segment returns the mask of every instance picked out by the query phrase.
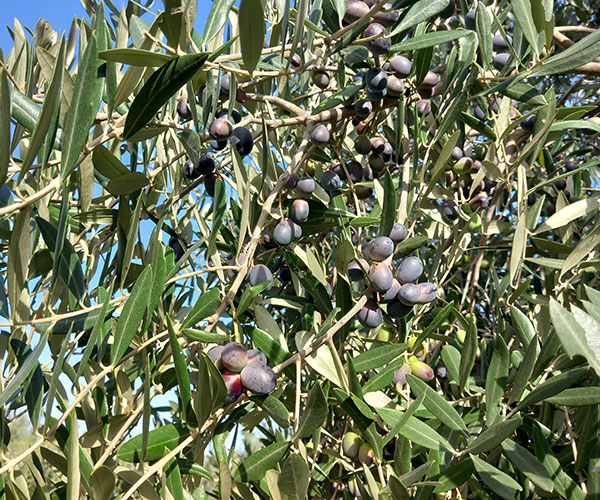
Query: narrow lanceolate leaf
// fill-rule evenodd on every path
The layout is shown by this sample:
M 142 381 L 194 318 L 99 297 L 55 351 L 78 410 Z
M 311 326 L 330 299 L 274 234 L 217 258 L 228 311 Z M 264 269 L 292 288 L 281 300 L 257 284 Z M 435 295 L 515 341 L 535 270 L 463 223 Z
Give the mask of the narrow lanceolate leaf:
M 434 489 L 434 493 L 449 491 L 451 489 L 460 487 L 463 484 L 470 478 L 474 470 L 473 464 L 469 457 L 466 457 L 458 462 L 443 470 L 439 477 L 436 478 L 436 482 L 442 483 Z
M 592 251 L 600 246 L 600 225 L 598 225 L 588 234 L 583 237 L 565 260 L 559 277 L 561 277 L 567 272 L 576 266 L 592 253 Z
M 183 328 L 194 325 L 215 313 L 221 303 L 220 293 L 217 288 L 213 288 L 201 294 L 188 314 L 182 324 Z
M 328 406 L 319 383 L 315 383 L 310 393 L 303 413 L 301 416 L 296 434 L 296 438 L 302 438 L 310 436 L 318 428 L 323 424 L 327 416 Z
M 59 113 L 61 98 L 62 86 L 64 71 L 65 44 L 63 38 L 56 60 L 52 80 L 45 95 L 44 100 L 35 129 L 31 137 L 30 144 L 21 167 L 21 176 L 25 173 L 32 164 L 42 145 L 46 137 L 47 141 L 52 135 L 51 127 L 56 126 Z
M 6 180 L 9 164 L 11 150 L 10 145 L 10 129 L 11 107 L 11 98 L 8 77 L 3 67 L 0 71 L 0 188 Z
M 586 365 L 585 367 L 576 368 L 551 377 L 547 380 L 538 386 L 521 401 L 517 407 L 518 409 L 525 408 L 555 395 L 576 384 L 584 378 L 590 370 Z
M 172 59 L 172 57 L 166 54 L 134 48 L 116 48 L 98 52 L 98 57 L 103 60 L 125 64 L 132 66 L 161 66 Z
M 310 477 L 310 471 L 308 466 L 303 458 L 299 454 L 293 453 L 288 458 L 284 464 L 278 482 L 279 490 L 286 494 L 290 500 L 304 500 L 307 494 Z
M 86 49 L 78 65 L 78 72 L 71 104 L 67 113 L 62 142 L 62 148 L 63 154 L 61 164 L 61 176 L 63 180 L 72 170 L 87 141 L 89 130 L 94 120 L 99 107 L 102 96 L 102 80 L 98 75 L 98 66 L 96 36 L 92 35 L 88 42 Z
M 397 358 L 408 349 L 408 344 L 390 344 L 392 345 L 379 346 L 366 351 L 353 358 L 354 369 L 358 372 L 372 370 L 385 365 L 391 361 Z
M 570 312 L 562 306 L 554 299 L 550 297 L 550 302 L 549 307 L 551 319 L 564 350 L 570 356 L 581 355 L 585 357 L 597 374 L 600 374 L 600 355 L 595 354 L 588 342 L 585 329 L 581 327 Z
M 383 209 L 380 228 L 379 232 L 379 236 L 388 236 L 392 229 L 395 220 L 396 210 L 397 195 L 390 172 L 386 170 L 383 183 L 384 189 L 384 200 L 382 209 Z
M 420 0 L 413 4 L 406 14 L 392 32 L 389 36 L 392 36 L 403 31 L 405 31 L 420 23 L 429 19 L 440 12 L 448 6 L 450 0 Z
M 522 487 L 511 477 L 483 460 L 473 455 L 472 454 L 471 459 L 477 472 L 485 484 L 494 492 L 501 497 L 510 500 L 514 500 L 516 491 L 521 491 Z
M 519 470 L 533 482 L 538 487 L 547 492 L 552 492 L 554 488 L 551 477 L 545 467 L 535 456 L 522 446 L 510 439 L 506 439 L 502 444 L 504 453 L 518 470 Z
M 486 429 L 478 436 L 474 439 L 464 451 L 464 453 L 483 453 L 492 450 L 513 434 L 516 429 L 520 426 L 522 421 L 520 417 L 516 417 L 508 420 L 499 422 Z
M 208 44 L 219 32 L 226 22 L 228 14 L 235 0 L 222 0 L 218 1 L 214 1 L 206 22 L 203 38 L 203 43 Z
M 472 32 L 463 28 L 459 28 L 454 30 L 430 32 L 425 34 L 413 37 L 398 43 L 391 46 L 390 51 L 392 53 L 414 50 L 431 47 L 443 44 L 456 39 L 461 38 Z
M 117 323 L 114 338 L 114 342 L 111 349 L 111 364 L 116 365 L 130 345 L 137 332 L 146 311 L 149 301 L 152 288 L 152 284 L 153 274 L 151 266 L 147 266 L 142 272 L 136 281 L 130 296 L 126 302 Z
M 173 457 L 167 464 L 164 469 L 166 477 L 166 481 L 167 487 L 169 491 L 175 500 L 184 500 L 184 493 L 183 489 L 181 473 L 177 460 Z
M 590 386 L 586 387 L 580 387 L 567 389 L 555 395 L 545 399 L 549 403 L 571 407 L 597 405 L 600 404 L 600 387 Z
M 600 56 L 600 31 L 596 30 L 579 41 L 567 49 L 551 57 L 535 68 L 531 72 L 528 76 L 533 77 L 549 75 L 567 72 L 585 64 Z
M 527 41 L 537 56 L 539 53 L 537 30 L 532 15 L 532 5 L 530 1 L 526 0 L 512 0 L 511 4 L 513 12 L 515 15 L 515 19 L 522 31 Z
M 171 318 L 166 316 L 168 330 L 169 332 L 169 342 L 174 362 L 176 375 L 179 389 L 179 393 L 182 403 L 184 416 L 186 415 L 188 410 L 188 406 L 191 400 L 191 384 L 187 364 L 186 357 L 179 343 Z
M 154 461 L 160 459 L 177 446 L 190 432 L 181 424 L 168 424 L 152 431 L 147 434 L 147 443 L 144 461 Z M 143 435 L 141 434 L 132 438 L 119 447 L 117 458 L 126 462 L 139 463 L 142 458 L 142 447 Z
M 489 427 L 499 415 L 499 405 L 503 398 L 506 387 L 509 369 L 509 353 L 505 341 L 501 336 L 497 336 L 494 345 L 493 355 L 486 376 L 485 394 L 486 410 L 486 421 Z
M 30 316 L 31 312 L 30 297 L 27 284 L 31 254 L 30 235 L 30 210 L 27 206 L 16 215 L 10 236 L 10 241 L 8 249 L 7 276 L 8 294 L 8 298 L 10 302 L 11 318 L 14 323 L 26 322 Z
M 35 348 L 26 358 L 14 376 L 13 376 L 0 394 L 0 407 L 3 407 L 19 390 L 23 389 L 23 383 L 39 365 L 38 361 L 42 352 L 47 346 L 46 342 L 48 337 L 49 331 L 40 336 L 38 344 Z
M 168 100 L 188 81 L 201 69 L 209 54 L 204 53 L 179 56 L 162 65 L 147 81 L 137 95 L 130 107 L 124 129 L 123 138 L 127 139 L 131 137 L 148 123 L 164 103 Z
M 469 375 L 475 363 L 477 347 L 477 330 L 474 323 L 470 323 L 467 328 L 460 361 L 459 375 L 460 379 L 460 389 L 463 390 L 465 386 Z
M 454 430 L 466 436 L 470 436 L 465 424 L 460 415 L 452 405 L 442 396 L 418 378 L 411 374 L 407 374 L 407 380 L 413 392 L 418 395 L 424 392 L 426 395 L 424 401 L 425 407 L 445 425 Z
M 454 452 L 452 445 L 447 440 L 431 427 L 415 417 L 410 417 L 399 431 L 399 433 L 414 443 L 427 448 L 435 450 Z
M 518 335 L 519 339 L 523 345 L 527 346 L 532 339 L 536 336 L 536 332 L 532 323 L 526 315 L 519 309 L 512 304 L 510 309 L 512 321 Z
M 272 468 L 281 461 L 292 443 L 285 441 L 271 444 L 251 455 L 242 462 L 234 474 L 234 478 L 237 482 L 256 481 L 263 478 L 266 471 Z
M 597 209 L 600 205 L 600 196 L 589 197 L 566 206 L 550 217 L 539 226 L 535 232 L 537 234 L 554 229 L 562 227 L 574 220 L 590 213 Z
M 526 217 L 522 214 L 521 214 L 518 222 L 513 241 L 510 259 L 510 276 L 511 282 L 514 282 L 516 276 L 521 266 L 525 254 L 527 239 Z
M 241 0 L 241 4 L 239 10 L 239 28 L 242 57 L 247 70 L 252 74 L 260 58 L 263 47 L 265 35 L 265 22 L 264 18 L 263 5 L 261 0 Z
M 69 240 L 65 237 L 62 243 L 62 250 L 58 256 L 55 255 L 55 251 L 58 234 L 58 230 L 53 224 L 38 216 L 36 221 L 45 242 L 54 258 L 59 260 L 56 266 L 61 277 L 77 300 L 81 300 L 85 294 L 85 286 L 83 273 L 80 260 Z

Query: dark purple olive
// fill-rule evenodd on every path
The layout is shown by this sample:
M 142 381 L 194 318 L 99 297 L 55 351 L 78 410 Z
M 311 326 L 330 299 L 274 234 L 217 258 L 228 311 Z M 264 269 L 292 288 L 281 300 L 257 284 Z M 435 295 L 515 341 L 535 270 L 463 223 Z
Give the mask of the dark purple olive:
M 277 378 L 275 373 L 270 367 L 262 365 L 258 363 L 252 363 L 247 365 L 240 373 L 241 381 L 244 387 L 254 393 L 261 394 L 268 394 L 274 390 L 276 386 Z
M 486 121 L 487 117 L 486 113 L 479 105 L 475 105 L 474 110 L 474 115 L 478 120 L 482 121 Z
M 351 23 L 356 21 L 360 19 L 366 15 L 370 9 L 367 4 L 360 0 L 351 0 L 347 2 L 346 11 L 343 19 L 347 23 Z
M 434 87 L 438 84 L 439 80 L 439 78 L 437 74 L 432 71 L 428 71 L 420 85 L 420 86 L 425 87 L 433 88 Z
M 334 173 L 335 172 L 342 181 L 347 180 L 347 176 L 346 172 L 344 168 L 340 163 L 334 165 L 331 169 Z
M 353 260 L 349 262 L 347 267 L 348 275 L 352 281 L 358 281 L 362 280 L 365 276 L 365 271 L 369 271 L 369 263 L 364 259 L 360 258 L 357 260 Z
M 323 71 L 316 71 L 312 73 L 312 80 L 315 85 L 322 90 L 327 89 L 330 83 L 330 79 L 327 73 Z
M 373 267 L 370 272 L 370 277 L 374 288 L 379 292 L 384 293 L 392 287 L 394 279 L 393 274 L 390 268 L 385 264 L 380 264 Z
M 427 282 L 423 283 L 419 283 L 417 286 L 420 292 L 420 297 L 418 302 L 421 304 L 424 304 L 432 302 L 437 299 L 437 287 L 434 283 Z
M 380 303 L 389 303 L 396 299 L 397 299 L 397 295 L 401 285 L 394 277 L 392 283 L 390 287 L 380 299 Z
M 290 221 L 291 226 L 293 231 L 293 239 L 299 239 L 302 235 L 302 230 L 301 226 L 294 222 L 295 221 Z
M 364 167 L 363 168 L 363 179 L 367 181 L 369 180 L 373 180 L 374 178 L 374 174 L 372 168 L 368 165 Z
M 365 78 L 366 84 L 368 89 L 383 91 L 387 86 L 388 77 L 385 71 L 380 68 L 376 67 L 368 70 Z
M 459 146 L 455 147 L 452 153 L 452 159 L 455 161 L 457 161 L 461 159 L 464 155 L 463 151 Z
M 177 103 L 177 113 L 182 120 L 186 121 L 192 119 L 192 114 L 190 109 L 187 103 L 187 98 L 182 96 L 178 98 Z
M 291 220 L 285 219 L 278 223 L 275 227 L 273 233 L 273 239 L 277 244 L 282 246 L 286 246 L 290 244 L 294 237 L 294 228 Z
M 225 73 L 221 76 L 220 85 L 221 96 L 226 99 L 229 95 L 230 91 L 230 78 L 229 74 Z
M 337 173 L 331 170 L 323 172 L 321 179 L 321 184 L 324 189 L 328 191 L 333 191 L 341 188 L 342 182 L 340 178 Z
M 393 97 L 398 97 L 402 96 L 405 90 L 404 81 L 399 78 L 394 76 L 390 76 L 388 80 L 387 89 L 387 94 Z
M 215 163 L 213 158 L 206 154 L 201 154 L 199 159 L 197 168 L 197 172 L 202 175 L 206 175 L 212 173 L 215 168 Z
M 369 88 L 367 86 L 366 92 L 367 98 L 372 101 L 374 102 L 378 102 L 385 98 L 387 94 L 387 88 L 382 90 L 378 90 Z
M 422 274 L 424 270 L 423 262 L 419 258 L 415 256 L 404 258 L 398 267 L 396 275 L 400 283 L 404 284 L 407 283 L 412 283 L 416 281 Z
M 303 197 L 309 197 L 315 189 L 315 182 L 312 177 L 306 176 L 299 179 L 296 185 L 296 194 Z
M 371 139 L 371 144 L 372 152 L 377 154 L 381 154 L 384 152 L 385 148 L 386 141 L 382 138 L 380 137 L 376 137 Z
M 231 135 L 233 128 L 230 122 L 223 118 L 219 118 L 213 121 L 209 128 L 209 134 L 211 138 L 217 141 L 222 141 L 228 139 Z
M 412 62 L 407 58 L 401 55 L 397 55 L 392 58 L 389 62 L 392 70 L 398 78 L 407 78 L 411 74 L 412 70 Z
M 537 119 L 537 118 L 536 114 L 528 116 L 525 120 L 522 121 L 520 125 L 523 129 L 529 133 L 533 133 L 535 124 Z
M 386 142 L 384 145 L 384 149 L 381 155 L 385 162 L 388 162 L 393 160 L 395 156 L 395 153 L 393 147 L 390 143 Z
M 576 169 L 575 163 L 573 161 L 569 160 L 565 162 L 565 169 L 569 172 L 570 172 Z
M 449 202 L 447 201 L 442 204 L 441 210 L 442 214 L 450 220 L 452 221 L 457 219 L 458 218 L 458 214 L 456 210 L 456 208 L 453 202 Z
M 307 201 L 303 199 L 296 199 L 292 204 L 290 212 L 291 217 L 295 222 L 299 223 L 304 221 L 308 218 L 309 212 L 309 206 Z
M 509 44 L 512 44 L 512 39 L 508 34 L 506 41 L 503 36 L 499 33 L 495 34 L 492 39 L 493 47 L 494 52 L 507 52 L 509 48 Z M 508 39 L 508 44 L 507 42 Z
M 241 156 L 245 156 L 249 154 L 252 150 L 253 146 L 253 138 L 251 132 L 247 128 L 243 127 L 237 127 L 232 131 L 230 139 L 231 144 L 233 145 Z
M 362 165 L 358 162 L 354 160 L 349 160 L 346 165 L 346 168 L 350 176 L 350 178 L 354 183 L 361 182 L 363 174 L 363 169 Z
M 214 363 L 219 367 L 218 363 L 219 361 L 220 363 L 221 353 L 224 347 L 219 345 L 211 348 L 207 353 L 207 354 Z
M 215 115 L 216 118 L 228 118 L 229 120 L 235 124 L 239 123 L 241 121 L 242 117 L 241 113 L 236 109 L 231 110 L 233 111 L 229 114 L 228 110 L 224 109 L 218 111 Z
M 371 169 L 375 172 L 382 172 L 385 168 L 385 161 L 382 156 L 381 156 L 377 154 L 370 154 L 369 157 L 368 162 Z
M 168 246 L 173 249 L 175 260 L 176 263 L 183 257 L 186 251 L 187 244 L 183 238 L 179 237 L 172 237 L 169 242 Z
M 396 319 L 401 318 L 407 316 L 411 312 L 413 308 L 412 306 L 408 306 L 402 303 L 396 298 L 389 302 L 387 306 L 387 314 L 391 317 Z
M 211 148 L 216 151 L 220 151 L 226 148 L 228 143 L 227 144 L 227 140 L 218 141 L 214 140 L 213 140 L 209 143 L 211 147 Z
M 387 12 L 381 11 L 378 12 L 373 15 L 374 20 L 382 25 L 387 28 L 391 27 L 395 24 L 399 17 L 400 11 L 398 10 L 392 10 Z
M 472 30 L 476 30 L 476 9 L 471 9 L 465 16 L 464 21 L 465 27 L 468 29 Z
M 267 359 L 265 354 L 261 350 L 257 349 L 251 349 L 247 351 L 248 359 L 248 364 L 252 364 L 256 363 L 262 366 L 267 366 Z
M 535 204 L 535 203 L 537 200 L 537 198 L 535 194 L 532 193 L 528 195 L 527 200 L 528 206 L 530 207 Z
M 265 282 L 270 282 L 266 290 L 270 289 L 273 283 L 273 277 L 272 273 L 268 267 L 263 264 L 257 264 L 250 269 L 249 276 L 249 281 L 251 286 L 255 286 Z
M 192 160 L 188 159 L 184 164 L 183 169 L 183 173 L 186 178 L 193 179 L 191 180 L 196 179 L 200 177 L 200 173 L 194 167 Z
M 394 243 L 391 238 L 384 236 L 380 236 L 371 241 L 369 247 L 369 253 L 370 259 L 374 261 L 379 262 L 383 261 L 393 254 L 394 248 Z
M 492 62 L 493 67 L 498 71 L 502 71 L 505 67 L 510 59 L 511 55 L 510 53 L 498 53 L 493 57 Z
M 312 144 L 318 146 L 323 146 L 327 144 L 330 138 L 330 133 L 326 126 L 322 124 L 315 124 L 311 130 L 310 135 L 310 139 Z
M 565 179 L 560 179 L 554 183 L 554 187 L 558 190 L 561 191 L 565 191 L 566 187 L 567 187 L 567 183 Z
M 404 240 L 407 236 L 407 228 L 402 224 L 397 222 L 394 223 L 389 235 L 390 239 L 396 244 L 397 244 Z
M 302 59 L 299 53 L 294 53 L 291 59 L 291 65 L 296 68 L 299 68 L 302 64 Z
M 366 75 L 366 71 L 360 71 L 354 75 L 353 80 L 355 82 L 361 82 L 362 86 L 362 88 L 364 88 L 366 83 L 365 81 Z
M 288 176 L 288 177 L 284 185 L 284 187 L 288 189 L 292 189 L 296 187 L 299 178 L 298 174 L 294 173 L 293 173 Z
M 369 299 L 357 315 L 359 321 L 363 326 L 371 329 L 377 327 L 381 323 L 383 318 L 381 310 L 378 305 L 376 301 Z
M 239 373 L 248 363 L 248 356 L 246 348 L 238 342 L 231 342 L 226 344 L 221 352 L 220 361 L 225 368 L 230 371 Z
M 373 111 L 373 105 L 371 101 L 364 99 L 360 99 L 354 103 L 354 108 L 355 112 L 358 117 L 362 119 L 367 118 Z
M 453 16 L 455 12 L 455 5 L 454 0 L 450 0 L 450 4 L 439 13 L 438 14 L 439 17 L 443 19 L 447 19 Z
M 290 269 L 288 265 L 284 264 L 280 269 L 279 274 L 279 279 L 283 282 L 287 283 L 291 281 L 292 279 L 292 274 Z
M 204 178 L 204 185 L 206 192 L 210 197 L 214 197 L 216 184 L 217 179 L 221 179 L 221 175 L 214 173 L 213 173 L 206 175 Z
M 416 284 L 412 283 L 403 283 L 399 289 L 397 297 L 404 305 L 409 306 L 419 303 L 421 297 L 421 293 L 419 288 Z
M 368 49 L 375 55 L 382 55 L 387 53 L 391 46 L 391 38 L 386 38 L 387 34 L 387 31 L 384 26 L 378 23 L 371 23 L 365 30 L 363 34 L 365 38 L 374 38 L 367 42 Z

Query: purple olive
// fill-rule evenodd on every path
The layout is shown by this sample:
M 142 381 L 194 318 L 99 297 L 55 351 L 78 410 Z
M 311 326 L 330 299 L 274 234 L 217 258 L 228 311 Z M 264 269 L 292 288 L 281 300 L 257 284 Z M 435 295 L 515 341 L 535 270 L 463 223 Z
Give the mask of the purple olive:
M 217 141 L 221 141 L 230 138 L 233 128 L 230 122 L 223 118 L 218 118 L 210 125 L 209 130 L 209 134 L 211 138 Z
M 169 242 L 168 246 L 173 249 L 175 260 L 177 262 L 184 256 L 187 246 L 187 244 L 183 238 L 179 237 L 172 237 Z
M 399 78 L 407 78 L 411 74 L 412 70 L 412 62 L 407 58 L 398 54 L 389 61 L 390 67 L 395 74 Z
M 387 306 L 387 313 L 390 317 L 395 318 L 401 318 L 406 316 L 412 311 L 413 307 L 405 305 L 396 298 L 390 302 Z
M 411 369 L 409 363 L 405 363 L 395 372 L 393 381 L 396 385 L 396 383 L 400 383 L 403 385 L 407 384 L 406 383 L 406 375 L 411 373 Z
M 436 284 L 427 282 L 416 284 L 420 292 L 419 304 L 424 304 L 432 302 L 437 299 L 437 288 Z
M 498 71 L 502 71 L 505 67 L 510 59 L 511 55 L 510 53 L 498 53 L 493 57 L 492 62 L 492 64 L 494 68 Z
M 384 303 L 387 304 L 391 302 L 396 299 L 397 299 L 397 295 L 401 285 L 398 281 L 394 278 L 391 286 L 380 299 L 380 303 Z
M 218 362 L 220 362 L 221 355 L 222 349 L 223 351 L 224 346 L 217 345 L 217 346 L 212 347 L 207 353 L 207 354 L 214 363 L 218 366 Z
M 383 25 L 378 23 L 371 23 L 365 30 L 363 34 L 365 38 L 369 38 L 376 37 L 367 42 L 368 49 L 375 55 L 382 55 L 387 53 L 391 46 L 391 39 L 384 37 L 387 35 L 387 31 Z
M 402 224 L 397 222 L 394 223 L 389 235 L 390 239 L 396 244 L 397 244 L 404 240 L 407 236 L 407 228 Z
M 322 124 L 315 124 L 311 130 L 310 135 L 310 139 L 312 144 L 318 146 L 323 146 L 327 144 L 330 138 L 330 133 L 326 126 Z
M 307 201 L 303 199 L 296 199 L 292 204 L 290 212 L 292 220 L 298 223 L 305 221 L 308 217 L 309 213 L 309 206 Z
M 365 271 L 369 272 L 368 271 L 369 267 L 368 262 L 364 259 L 361 258 L 357 260 L 359 261 L 353 260 L 349 262 L 347 267 L 349 276 L 352 281 L 358 281 L 362 280 L 365 276 Z
M 354 108 L 355 112 L 358 117 L 362 119 L 367 118 L 373 111 L 373 105 L 371 101 L 364 99 L 360 99 L 354 103 Z
M 270 367 L 258 364 L 259 363 L 252 363 L 247 365 L 240 373 L 241 381 L 244 387 L 254 393 L 261 394 L 268 394 L 274 390 L 276 385 L 277 379 L 276 375 Z
M 303 197 L 309 197 L 315 189 L 315 180 L 311 177 L 307 176 L 299 179 L 296 185 L 296 194 Z
M 228 370 L 232 372 L 239 372 L 248 364 L 248 356 L 246 348 L 238 342 L 231 342 L 226 344 L 221 352 L 221 356 L 220 360 L 223 366 Z
M 269 282 L 269 286 L 265 289 L 268 290 L 272 287 L 273 281 L 273 276 L 271 271 L 266 265 L 262 264 L 257 264 L 250 269 L 249 276 L 249 281 L 251 286 L 255 286 L 265 282 Z
M 369 299 L 360 311 L 359 311 L 357 316 L 359 321 L 363 326 L 371 329 L 377 327 L 381 323 L 383 318 L 381 310 L 378 305 L 376 301 Z
M 534 129 L 534 126 L 537 120 L 537 116 L 535 114 L 529 116 L 524 120 L 522 121 L 520 125 L 523 129 L 529 133 L 533 133 Z
M 192 119 L 192 114 L 190 109 L 187 103 L 187 98 L 182 96 L 178 98 L 177 103 L 177 113 L 182 120 L 186 121 Z
M 200 173 L 194 167 L 192 160 L 188 159 L 185 163 L 183 167 L 183 173 L 186 178 L 193 179 L 191 180 L 196 179 L 200 177 Z
M 388 77 L 385 71 L 381 68 L 376 67 L 368 70 L 365 77 L 366 84 L 369 89 L 383 91 L 387 86 Z
M 384 293 L 392 287 L 394 279 L 393 274 L 390 268 L 385 264 L 380 264 L 371 268 L 370 277 L 374 287 L 378 292 Z
M 476 29 L 476 9 L 471 9 L 465 16 L 464 21 L 465 27 L 468 29 L 475 31 Z
M 431 111 L 431 105 L 429 101 L 427 100 L 422 99 L 417 101 L 416 106 L 417 114 L 420 116 L 424 116 L 430 113 Z
M 273 233 L 273 239 L 277 244 L 282 246 L 286 246 L 290 244 L 294 237 L 294 228 L 292 225 L 292 221 L 285 219 L 278 223 L 275 227 Z
M 422 275 L 424 268 L 423 262 L 417 256 L 412 256 L 402 260 L 397 270 L 396 275 L 398 279 L 401 284 L 408 283 L 413 283 Z
M 507 40 L 505 40 L 503 36 L 499 33 L 495 34 L 492 39 L 493 47 L 494 52 L 507 52 L 509 48 L 509 44 L 512 44 L 512 38 L 507 34 Z
M 196 169 L 199 174 L 204 175 L 210 174 L 214 171 L 215 167 L 215 162 L 213 158 L 206 154 L 201 154 L 199 159 L 197 168 Z
M 355 149 L 357 153 L 365 155 L 370 153 L 372 148 L 370 139 L 363 135 L 360 135 L 355 141 L 354 146 L 355 144 Z
M 288 265 L 286 264 L 285 264 L 281 266 L 279 273 L 279 278 L 282 282 L 287 283 L 291 281 L 292 279 L 292 274 L 290 269 Z
M 347 2 L 346 11 L 343 19 L 347 23 L 351 23 L 356 21 L 360 19 L 366 15 L 370 9 L 367 4 L 360 0 L 351 0 Z
M 356 195 L 356 196 L 359 200 L 363 200 L 367 199 L 371 197 L 373 193 L 373 189 L 367 186 L 355 185 L 354 187 L 354 191 Z
M 299 179 L 299 178 L 298 174 L 294 173 L 293 173 L 288 176 L 288 177 L 284 185 L 287 189 L 291 189 L 295 188 Z
M 322 71 L 317 71 L 312 73 L 312 80 L 315 85 L 322 90 L 327 89 L 330 83 L 330 79 L 328 74 L 326 72 Z
M 256 363 L 260 365 L 265 366 L 267 365 L 267 359 L 265 355 L 261 350 L 257 349 L 252 349 L 248 350 L 248 364 L 252 364 Z
M 253 146 L 253 138 L 251 132 L 245 127 L 237 127 L 232 131 L 230 139 L 231 144 L 233 145 L 241 156 L 245 156 L 249 154 L 252 150 Z
M 399 78 L 395 76 L 391 76 L 388 80 L 387 89 L 388 94 L 393 97 L 399 97 L 404 94 L 405 89 L 404 82 Z
M 363 174 L 363 169 L 362 165 L 358 162 L 354 160 L 349 160 L 346 165 L 346 168 L 350 176 L 350 178 L 354 183 L 361 182 Z
M 412 283 L 404 283 L 400 288 L 397 295 L 398 299 L 402 303 L 407 306 L 412 306 L 420 302 L 421 294 L 419 287 Z
M 394 248 L 394 244 L 392 240 L 388 237 L 384 236 L 380 236 L 371 241 L 369 248 L 370 259 L 374 261 L 379 262 L 383 261 L 393 254 Z
M 434 87 L 438 84 L 439 80 L 439 78 L 437 74 L 432 71 L 428 71 L 420 85 L 420 86 L 433 88 Z
M 328 191 L 333 191 L 338 189 L 342 187 L 342 182 L 340 178 L 337 173 L 331 170 L 323 172 L 321 179 L 321 184 L 324 189 Z

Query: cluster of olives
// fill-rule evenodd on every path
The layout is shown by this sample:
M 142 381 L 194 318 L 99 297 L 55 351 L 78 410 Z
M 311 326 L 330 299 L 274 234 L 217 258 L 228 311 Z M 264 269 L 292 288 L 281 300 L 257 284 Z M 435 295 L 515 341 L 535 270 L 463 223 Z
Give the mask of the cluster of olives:
M 219 369 L 224 379 L 228 391 L 224 404 L 229 404 L 237 400 L 245 389 L 257 394 L 268 394 L 273 391 L 276 385 L 276 373 L 268 366 L 265 354 L 258 349 L 247 350 L 241 343 L 231 342 L 223 346 L 216 346 L 210 349 L 207 354 Z
M 406 228 L 401 223 L 395 223 L 389 236 L 380 236 L 368 242 L 363 246 L 362 251 L 365 258 L 349 261 L 348 266 L 348 275 L 352 281 L 360 281 L 368 277 L 375 292 L 374 297 L 369 299 L 357 315 L 358 320 L 364 327 L 375 328 L 382 322 L 383 316 L 379 305 L 384 303 L 387 307 L 387 314 L 393 318 L 400 318 L 406 316 L 416 304 L 425 304 L 434 301 L 437 297 L 437 288 L 435 284 L 427 282 L 416 284 L 424 269 L 423 262 L 416 256 L 407 257 L 401 261 L 396 270 L 395 276 L 389 265 L 384 262 L 393 257 L 395 245 L 406 238 Z

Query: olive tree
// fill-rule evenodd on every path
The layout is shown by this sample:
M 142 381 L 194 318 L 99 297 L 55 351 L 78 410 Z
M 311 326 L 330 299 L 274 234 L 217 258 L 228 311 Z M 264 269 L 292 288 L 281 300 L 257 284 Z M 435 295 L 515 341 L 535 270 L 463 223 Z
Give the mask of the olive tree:
M 596 3 L 539 1 L 371 0 L 217 0 L 201 29 L 194 28 L 198 9 L 208 8 L 194 0 L 165 0 L 163 4 L 82 0 L 89 18 L 75 18 L 69 30 L 56 32 L 42 19 L 32 32 L 14 20 L 12 51 L 0 57 L 0 436 L 0 498 L 290 499 L 317 498 L 596 498 L 600 495 L 598 425 L 600 346 L 599 108 L 600 44 Z

